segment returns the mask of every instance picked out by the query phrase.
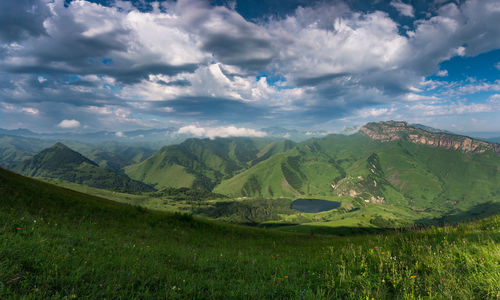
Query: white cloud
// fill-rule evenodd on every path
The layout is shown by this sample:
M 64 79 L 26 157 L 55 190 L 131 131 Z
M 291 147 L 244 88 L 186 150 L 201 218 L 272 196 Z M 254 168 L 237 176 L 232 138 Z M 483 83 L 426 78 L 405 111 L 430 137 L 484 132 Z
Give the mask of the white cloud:
M 500 62 L 499 62 L 495 64 L 495 69 L 496 67 L 499 71 L 500 69 Z
M 496 80 L 496 81 L 492 83 L 484 82 L 474 82 L 470 84 L 461 86 L 457 89 L 458 92 L 462 94 L 472 94 L 480 92 L 493 91 L 500 91 L 500 80 Z
M 467 0 L 445 4 L 434 11 L 432 16 L 416 20 L 411 30 L 401 26 L 384 11 L 354 11 L 346 4 L 338 1 L 298 8 L 283 18 L 272 18 L 249 22 L 231 8 L 210 6 L 206 1 L 183 0 L 153 4 L 154 10 L 147 12 L 138 11 L 129 3 L 118 1 L 110 7 L 86 1 L 72 1 L 65 6 L 64 0 L 42 1 L 37 4 L 50 8 L 43 26 L 48 33 L 1 45 L 0 67 L 8 75 L 0 74 L 0 98 L 25 103 L 64 102 L 71 98 L 75 113 L 82 112 L 86 116 L 78 119 L 89 125 L 88 119 L 99 120 L 103 124 L 117 124 L 120 129 L 124 123 L 143 125 L 159 124 L 155 121 L 140 119 L 142 112 L 181 119 L 195 114 L 178 104 L 183 99 L 196 97 L 229 99 L 254 106 L 267 118 L 272 119 L 276 115 L 293 112 L 336 118 L 339 111 L 346 115 L 355 115 L 365 107 L 367 116 L 377 117 L 383 110 L 369 111 L 373 105 L 389 105 L 410 101 L 426 104 L 440 100 L 442 95 L 427 96 L 429 91 L 448 83 L 429 82 L 422 85 L 428 75 L 447 76 L 447 70 L 439 70 L 440 62 L 456 56 L 472 56 L 500 47 L 500 2 L 496 0 Z M 497 83 L 479 81 L 462 87 L 454 86 L 458 94 L 500 90 Z M 402 16 L 415 17 L 413 6 L 400 0 L 389 2 Z M 256 78 L 256 74 L 279 72 L 280 81 L 274 82 L 264 76 Z M 37 109 L 14 106 L 18 111 L 33 115 L 39 114 Z M 73 75 L 78 81 L 68 83 L 66 78 L 58 77 L 61 73 Z M 158 109 L 151 100 L 166 101 Z M 169 105 L 167 100 L 175 100 L 176 104 Z M 35 74 L 25 70 L 41 70 Z M 315 122 L 325 121 L 310 117 Z
M 438 105 L 420 104 L 414 105 L 408 108 L 412 113 L 421 115 L 426 116 L 443 116 L 448 115 L 448 116 L 469 114 L 480 113 L 487 113 L 496 112 L 500 111 L 500 103 L 496 103 L 493 101 L 485 103 L 466 103 L 462 102 L 447 104 Z
M 448 76 L 448 70 L 441 70 L 437 72 L 436 75 L 440 77 L 444 77 Z
M 115 136 L 120 137 L 126 137 L 126 135 L 121 131 L 117 131 L 116 133 L 115 131 Z
M 413 93 L 409 93 L 404 96 L 404 97 L 405 100 L 410 101 L 419 101 L 417 102 L 426 101 L 434 101 L 439 100 L 439 98 L 435 96 L 427 96 Z
M 414 9 L 412 5 L 403 3 L 401 0 L 394 0 L 390 2 L 390 5 L 394 7 L 399 13 L 400 14 L 404 16 L 413 18 L 414 16 Z
M 384 108 L 373 108 L 369 109 L 364 109 L 359 112 L 359 116 L 363 118 L 371 118 L 373 117 L 378 118 L 389 114 L 393 111 L 392 109 Z
M 39 110 L 37 108 L 29 107 L 22 107 L 11 104 L 4 102 L 0 102 L 0 105 L 3 106 L 4 110 L 8 111 L 9 112 L 14 112 L 19 113 L 19 112 L 28 114 L 33 115 L 37 115 L 39 114 Z
M 223 137 L 221 138 L 230 137 L 236 137 L 240 136 L 247 137 L 262 137 L 267 136 L 265 132 L 247 128 L 238 128 L 234 126 L 230 126 L 224 127 L 225 126 L 213 127 L 199 127 L 195 125 L 188 125 L 180 128 L 177 133 L 180 134 L 188 134 L 193 135 L 199 137 L 207 137 L 211 139 L 218 137 Z
M 23 112 L 33 115 L 37 115 L 39 114 L 39 110 L 35 108 L 29 107 L 24 107 L 20 110 Z
M 57 127 L 65 129 L 71 129 L 80 127 L 80 125 L 81 125 L 79 121 L 73 119 L 71 120 L 64 119 L 66 120 L 62 120 L 57 126 Z

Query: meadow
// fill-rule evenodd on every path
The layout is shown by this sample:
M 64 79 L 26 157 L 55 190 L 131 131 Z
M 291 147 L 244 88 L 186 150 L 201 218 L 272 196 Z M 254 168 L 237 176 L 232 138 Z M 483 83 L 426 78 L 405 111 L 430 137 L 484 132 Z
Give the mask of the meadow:
M 356 235 L 345 237 L 330 235 L 292 233 L 220 223 L 197 218 L 187 214 L 152 211 L 140 207 L 119 203 L 69 190 L 0 170 L 0 298 L 66 299 L 77 298 L 127 298 L 206 299 L 221 298 L 252 299 L 256 298 L 309 299 L 497 299 L 500 292 L 500 220 L 498 216 L 455 226 L 418 228 L 367 235 Z

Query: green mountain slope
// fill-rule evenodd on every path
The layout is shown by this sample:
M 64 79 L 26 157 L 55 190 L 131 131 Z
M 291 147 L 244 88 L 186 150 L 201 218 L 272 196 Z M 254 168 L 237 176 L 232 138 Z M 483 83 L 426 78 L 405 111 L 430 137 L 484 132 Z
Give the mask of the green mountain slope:
M 125 168 L 126 174 L 135 179 L 154 185 L 158 188 L 171 187 L 193 187 L 211 189 L 224 178 L 228 178 L 250 166 L 254 160 L 268 157 L 291 146 L 290 142 L 279 142 L 275 144 L 273 140 L 261 139 L 237 138 L 219 138 L 214 140 L 204 139 L 189 139 L 178 145 L 166 146 L 144 161 L 140 163 Z
M 93 187 L 110 189 L 111 190 L 127 192 L 142 192 L 153 191 L 153 188 L 140 182 L 132 180 L 126 176 L 101 167 L 92 161 L 61 143 L 56 143 L 53 146 L 42 151 L 38 154 L 20 163 L 14 167 L 14 171 L 33 177 L 37 177 L 54 178 L 86 185 Z
M 438 132 L 439 140 L 429 132 L 424 133 L 428 140 L 434 139 L 439 146 L 423 142 L 422 138 L 399 132 L 396 139 L 386 138 L 385 131 L 395 134 L 390 126 L 376 131 L 376 138 L 360 133 L 349 136 L 333 135 L 318 139 L 312 139 L 298 144 L 295 148 L 273 156 L 257 164 L 235 176 L 221 182 L 213 191 L 235 197 L 325 197 L 346 202 L 349 207 L 360 208 L 370 203 L 392 210 L 394 206 L 409 209 L 417 216 L 420 212 L 435 213 L 436 217 L 455 215 L 482 205 L 482 209 L 475 214 L 487 213 L 487 203 L 500 203 L 500 155 L 494 152 L 498 146 L 476 141 L 468 144 L 466 138 Z M 370 128 L 374 131 L 375 125 L 371 124 Z M 453 141 L 457 141 L 458 146 L 454 146 Z
M 230 298 L 239 299 L 256 298 L 275 299 L 495 299 L 500 287 L 500 218 L 496 217 L 458 226 L 371 235 L 343 237 L 295 234 L 203 221 L 186 216 L 150 211 L 75 192 L 15 174 L 0 168 L 0 284 L 0 298 L 57 299 L 119 299 L 123 298 L 212 299 Z
M 331 195 L 331 184 L 336 180 L 345 177 L 346 168 L 367 152 L 359 149 L 370 149 L 370 139 L 360 135 L 347 136 L 341 135 L 330 135 L 324 138 L 312 139 L 298 144 L 291 150 L 272 156 L 230 179 L 225 180 L 214 189 L 217 193 L 223 193 L 234 196 L 261 197 L 287 197 L 305 195 L 319 195 L 326 196 Z

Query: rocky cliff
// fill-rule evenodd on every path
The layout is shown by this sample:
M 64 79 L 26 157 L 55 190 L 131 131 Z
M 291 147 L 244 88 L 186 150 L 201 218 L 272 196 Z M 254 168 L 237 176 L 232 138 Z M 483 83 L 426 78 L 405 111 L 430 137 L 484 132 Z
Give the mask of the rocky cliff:
M 394 121 L 386 121 L 388 122 L 368 123 L 360 129 L 360 132 L 370 137 L 371 139 L 386 142 L 394 141 L 402 139 L 406 139 L 414 143 L 432 146 L 441 148 L 466 152 L 481 153 L 489 150 L 500 154 L 500 144 L 490 143 L 465 136 L 457 135 L 444 132 L 431 132 L 412 126 L 406 122 Z

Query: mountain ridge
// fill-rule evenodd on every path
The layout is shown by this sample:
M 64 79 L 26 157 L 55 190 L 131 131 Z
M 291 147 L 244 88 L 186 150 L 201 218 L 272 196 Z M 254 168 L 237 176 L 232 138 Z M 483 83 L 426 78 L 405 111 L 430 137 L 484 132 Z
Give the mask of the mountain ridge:
M 405 138 L 414 143 L 451 150 L 458 150 L 463 152 L 482 153 L 489 150 L 494 152 L 500 154 L 500 144 L 492 143 L 461 135 L 449 133 L 444 131 L 440 131 L 434 132 L 426 130 L 422 126 L 415 127 L 403 121 L 384 121 L 375 123 L 368 123 L 361 128 L 359 132 L 375 140 L 385 142 L 401 140 Z

